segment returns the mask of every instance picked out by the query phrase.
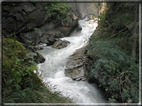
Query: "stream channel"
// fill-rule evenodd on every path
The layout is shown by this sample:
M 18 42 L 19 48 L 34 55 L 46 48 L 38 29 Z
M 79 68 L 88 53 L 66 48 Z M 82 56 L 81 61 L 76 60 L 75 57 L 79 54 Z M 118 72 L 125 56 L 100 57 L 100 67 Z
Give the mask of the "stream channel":
M 89 38 L 93 33 L 98 25 L 97 22 L 91 22 L 84 20 L 79 20 L 79 24 L 82 28 L 82 30 L 80 31 L 73 31 L 69 37 L 65 37 L 60 39 L 62 40 L 66 40 L 70 42 L 70 44 L 66 47 L 62 49 L 55 49 L 50 46 L 47 46 L 43 48 L 45 49 L 38 51 L 38 52 L 44 56 L 46 60 L 44 63 L 38 64 L 38 75 L 45 85 L 53 92 L 60 92 L 60 93 L 62 96 L 71 98 L 74 103 L 104 103 L 106 102 L 100 91 L 98 89 L 94 84 L 90 84 L 86 81 L 75 81 L 70 78 L 71 77 L 66 77 L 64 73 L 66 66 L 67 61 L 70 55 L 71 55 L 78 49 L 84 46 L 85 46 L 89 39 Z

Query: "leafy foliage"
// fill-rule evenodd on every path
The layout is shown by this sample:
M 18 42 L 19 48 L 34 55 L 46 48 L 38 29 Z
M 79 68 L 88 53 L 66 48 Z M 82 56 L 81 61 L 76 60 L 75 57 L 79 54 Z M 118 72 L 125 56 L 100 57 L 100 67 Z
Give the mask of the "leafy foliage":
M 131 99 L 131 102 L 138 102 L 138 66 L 135 62 L 135 61 L 132 57 L 128 56 L 123 52 L 120 49 L 113 41 L 96 41 L 94 45 L 95 46 L 93 50 L 94 54 L 96 54 L 94 58 L 95 58 L 94 64 L 92 65 L 91 72 L 90 74 L 94 76 L 94 78 L 98 80 L 100 85 L 99 86 L 104 88 L 106 92 L 107 97 L 111 100 L 121 100 L 122 102 L 126 102 L 130 101 L 127 99 Z M 113 97 L 110 97 L 110 95 L 113 95 Z M 127 96 L 126 94 L 125 92 L 127 92 Z M 136 94 L 135 95 L 131 95 L 134 94 Z M 137 94 L 137 97 L 136 95 Z
M 138 59 L 137 57 L 139 52 L 137 51 L 136 58 L 131 57 L 132 46 L 133 40 L 132 36 L 133 30 L 129 30 L 134 27 L 134 13 L 135 7 L 134 9 L 135 4 L 127 3 L 109 3 L 109 9 L 105 14 L 101 14 L 98 28 L 96 30 L 91 38 L 88 46 L 87 49 L 88 50 L 87 55 L 93 59 L 93 63 L 91 68 L 90 69 L 90 77 L 92 77 L 93 76 L 96 81 L 98 81 L 99 85 L 98 86 L 102 88 L 105 92 L 105 96 L 107 97 L 110 102 L 115 102 L 115 103 L 119 102 L 136 103 L 139 101 L 139 72 Z M 138 38 L 137 40 L 137 50 L 138 48 Z
M 3 50 L 2 69 L 2 90 L 3 102 L 10 103 L 32 103 L 45 102 L 52 103 L 71 102 L 67 99 L 62 97 L 56 93 L 52 93 L 43 85 L 41 81 L 33 71 L 36 70 L 36 64 L 32 61 L 31 60 L 27 61 L 27 60 L 25 61 L 26 56 L 31 55 L 35 55 L 33 54 L 27 54 L 25 49 L 20 42 L 17 41 L 9 38 L 3 38 Z
M 47 11 L 48 16 L 49 16 L 56 21 L 53 22 L 57 23 L 62 21 L 66 21 L 67 17 L 70 17 L 72 15 L 68 12 L 70 11 L 70 7 L 65 3 L 58 2 L 56 3 L 48 3 L 46 7 L 45 8 L 46 12 Z

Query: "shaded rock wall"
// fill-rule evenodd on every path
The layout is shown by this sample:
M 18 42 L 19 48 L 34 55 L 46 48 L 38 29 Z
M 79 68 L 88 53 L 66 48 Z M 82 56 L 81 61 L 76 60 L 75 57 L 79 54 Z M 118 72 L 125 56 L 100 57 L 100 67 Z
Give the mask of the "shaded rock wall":
M 59 24 L 53 23 L 53 19 L 48 15 L 46 10 L 45 9 L 46 5 L 47 7 L 47 3 L 45 2 L 37 3 L 39 2 L 2 2 L 2 26 L 3 36 L 8 37 L 10 37 L 14 35 L 15 33 L 21 42 L 27 45 L 32 45 L 34 46 L 39 44 L 40 43 L 45 43 L 48 45 L 52 45 L 59 38 L 66 36 L 68 36 L 71 32 L 78 24 L 78 17 L 83 18 L 87 15 L 92 14 L 94 14 L 96 17 L 99 13 L 100 8 L 99 3 L 80 3 L 75 1 L 71 3 L 67 3 L 71 6 L 71 9 L 73 9 L 68 12 L 72 15 L 69 17 L 67 17 L 67 22 L 59 22 Z
M 15 33 L 22 32 L 29 32 L 27 31 L 31 30 L 36 27 L 39 27 L 50 21 L 51 21 L 50 17 L 48 17 L 46 12 L 44 8 L 47 4 L 45 3 L 37 3 L 15 2 L 16 3 L 12 2 L 3 2 L 2 5 L 2 26 L 4 31 L 5 29 L 6 33 L 10 33 L 15 31 Z
M 47 45 L 51 45 L 59 38 L 66 36 L 68 36 L 74 28 L 74 27 L 78 25 L 78 18 L 76 17 L 74 12 L 70 9 L 71 10 L 67 12 L 71 14 L 71 15 L 66 18 L 67 22 L 63 22 L 61 21 L 57 23 L 59 24 L 52 22 L 54 21 L 44 8 L 48 5 L 47 4 L 46 2 L 41 3 L 35 2 L 3 2 L 2 5 L 2 26 L 3 36 L 8 37 L 10 37 L 14 35 L 15 33 L 21 42 L 27 45 L 31 45 L 34 46 L 40 43 L 46 43 Z

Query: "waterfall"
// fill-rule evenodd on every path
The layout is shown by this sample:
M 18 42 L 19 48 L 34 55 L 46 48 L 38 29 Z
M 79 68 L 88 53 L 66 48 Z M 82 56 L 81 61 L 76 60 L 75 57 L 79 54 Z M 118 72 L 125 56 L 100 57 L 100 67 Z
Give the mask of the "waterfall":
M 74 103 L 104 103 L 105 101 L 98 89 L 93 85 L 90 84 L 86 81 L 75 81 L 70 78 L 65 76 L 64 72 L 66 67 L 66 63 L 70 55 L 71 55 L 78 49 L 82 47 L 88 42 L 89 38 L 93 33 L 97 26 L 97 22 L 94 22 L 90 24 L 88 21 L 84 20 L 79 20 L 79 23 L 82 28 L 82 30 L 77 32 L 78 31 L 74 31 L 71 35 L 70 37 L 65 37 L 60 39 L 65 40 L 66 40 L 70 42 L 70 44 L 66 47 L 62 49 L 55 49 L 49 46 L 43 48 L 45 49 L 38 51 L 41 54 L 46 58 L 46 61 L 44 63 L 38 64 L 38 74 L 39 76 L 42 80 L 45 85 L 53 92 L 60 92 L 64 97 L 68 97 L 72 99 Z

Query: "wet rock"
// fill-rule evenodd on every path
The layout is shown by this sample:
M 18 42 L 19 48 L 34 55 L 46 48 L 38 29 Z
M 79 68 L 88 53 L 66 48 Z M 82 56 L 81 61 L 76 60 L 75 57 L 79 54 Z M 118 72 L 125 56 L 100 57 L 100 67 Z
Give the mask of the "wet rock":
M 29 61 L 33 61 L 37 63 L 42 63 L 46 60 L 45 59 L 42 55 L 37 52 L 29 52 L 31 53 L 27 53 L 27 55 L 25 59 L 24 60 L 25 62 Z
M 54 43 L 55 40 L 54 35 L 49 37 L 49 41 Z
M 76 29 L 77 31 L 81 31 L 82 29 L 81 25 L 80 27 L 79 25 Z
M 47 44 L 43 43 L 42 43 L 41 44 L 34 46 L 35 51 L 45 49 L 43 48 L 47 46 Z
M 34 56 L 34 61 L 37 63 L 42 63 L 46 60 L 45 59 L 40 53 L 36 52 L 36 56 Z
M 52 46 L 53 48 L 60 49 L 66 47 L 67 47 L 70 42 L 65 40 L 60 40 L 60 39 L 56 41 Z
M 61 38 L 65 36 L 59 31 L 55 29 L 56 30 L 51 30 L 46 32 L 40 28 L 37 28 L 36 30 L 29 32 L 25 33 L 21 33 L 20 36 L 20 37 L 22 41 L 23 42 L 27 45 L 31 45 L 34 46 L 39 44 L 40 43 L 44 43 L 48 45 L 48 46 L 53 45 L 55 41 L 59 38 Z
M 60 30 L 56 29 L 48 31 L 45 33 L 51 36 L 54 36 L 54 38 L 60 38 L 64 37 L 64 35 Z
M 43 43 L 48 44 L 49 43 L 48 39 L 48 35 L 47 34 L 43 34 L 43 35 L 40 39 L 40 43 Z
M 43 33 L 39 30 L 38 32 L 34 31 L 29 32 L 25 33 L 21 33 L 20 36 L 20 37 L 22 41 L 23 42 L 27 45 L 37 45 L 39 42 L 39 40 L 42 34 Z
M 65 71 L 66 76 L 68 76 L 72 78 L 74 80 L 82 80 L 80 79 L 84 78 L 85 74 L 84 70 L 82 66 L 79 67 L 78 67 L 71 69 L 66 69 L 66 73 Z
M 78 80 L 76 81 L 82 80 L 86 80 L 87 72 L 85 66 L 86 63 L 84 62 L 86 62 L 85 49 L 83 48 L 79 49 L 74 53 L 74 54 L 70 56 L 66 65 L 65 74 L 66 76 L 70 77 L 74 80 Z
M 34 50 L 37 51 L 38 50 L 42 50 L 44 48 L 42 47 L 41 47 L 37 45 L 38 46 L 34 46 Z
M 22 3 L 21 5 L 22 9 L 26 12 L 31 12 L 36 9 L 31 3 Z
M 85 81 L 87 79 L 84 77 L 80 77 L 75 79 L 77 81 L 81 81 L 79 80 Z
M 71 32 L 72 31 L 72 27 L 58 27 L 57 30 L 59 30 L 64 36 L 68 36 Z
M 95 22 L 95 20 L 89 20 L 90 25 L 91 24 Z
M 69 31 L 73 28 L 69 27 L 63 27 L 57 28 L 53 30 L 46 31 L 46 29 L 47 29 L 51 26 L 48 26 L 48 28 L 45 26 L 41 28 L 36 28 L 39 30 L 35 31 L 36 30 L 29 32 L 25 33 L 21 33 L 20 36 L 20 37 L 22 41 L 23 42 L 28 45 L 36 45 L 40 43 L 45 43 L 49 46 L 54 44 L 57 39 L 62 38 L 66 36 L 71 32 Z M 60 43 L 60 46 L 64 46 L 59 48 L 62 48 L 67 46 L 67 40 L 66 42 L 64 41 L 63 43 Z M 60 47 L 56 47 L 54 48 L 58 48 Z M 51 27 L 53 27 L 52 25 Z M 59 44 L 59 41 L 58 42 Z
M 47 31 L 55 29 L 55 24 L 53 23 L 48 23 L 44 25 L 40 28 L 41 30 L 46 32 Z M 45 18 L 46 18 L 46 17 L 45 16 Z

